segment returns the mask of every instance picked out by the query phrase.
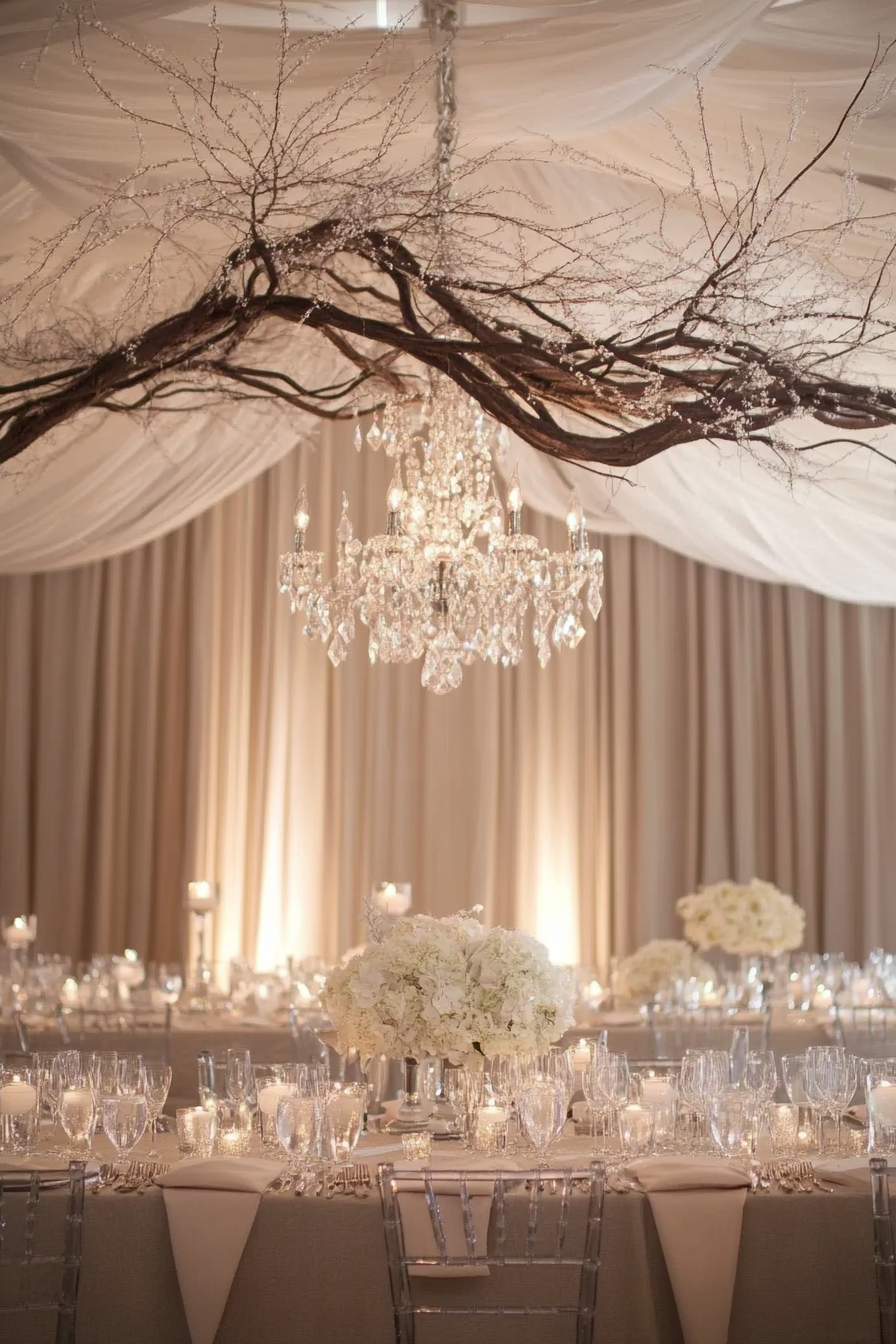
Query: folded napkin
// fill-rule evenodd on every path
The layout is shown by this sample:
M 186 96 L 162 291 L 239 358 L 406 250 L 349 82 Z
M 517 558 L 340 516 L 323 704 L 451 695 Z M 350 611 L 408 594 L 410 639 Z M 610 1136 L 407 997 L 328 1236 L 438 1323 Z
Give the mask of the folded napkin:
M 670 1156 L 645 1159 L 629 1165 L 628 1174 L 636 1177 L 647 1194 L 660 1239 L 676 1303 L 685 1344 L 726 1344 L 737 1268 L 743 1208 L 751 1177 L 745 1168 L 719 1159 Z
M 424 1184 L 417 1174 L 425 1168 L 473 1171 L 515 1168 L 516 1164 L 503 1159 L 473 1158 L 460 1154 L 436 1156 L 425 1162 L 404 1162 L 395 1164 L 396 1176 L 400 1177 L 398 1197 L 406 1256 L 429 1258 L 439 1254 L 424 1192 Z M 466 1257 L 469 1253 L 463 1226 L 463 1213 L 457 1181 L 436 1181 L 432 1187 L 438 1199 L 447 1252 L 450 1257 Z M 490 1213 L 494 1190 L 494 1182 L 483 1179 L 468 1181 L 475 1241 L 475 1254 L 486 1255 Z M 488 1266 L 419 1265 L 408 1267 L 410 1277 L 444 1278 L 488 1277 Z
M 848 1189 L 870 1192 L 871 1176 L 867 1153 L 853 1157 L 819 1160 L 812 1162 L 816 1174 L 823 1182 Z
M 212 1344 L 224 1311 L 234 1277 L 259 1206 L 262 1193 L 282 1169 L 282 1165 L 265 1159 L 225 1158 L 187 1159 L 155 1179 L 163 1190 L 170 1237 L 185 1314 L 193 1344 Z

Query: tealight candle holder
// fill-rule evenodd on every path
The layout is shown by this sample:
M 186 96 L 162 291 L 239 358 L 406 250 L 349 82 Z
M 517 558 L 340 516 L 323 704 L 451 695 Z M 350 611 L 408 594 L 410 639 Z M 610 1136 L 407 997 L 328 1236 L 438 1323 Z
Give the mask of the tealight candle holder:
M 770 1133 L 773 1155 L 779 1158 L 793 1158 L 801 1155 L 799 1114 L 800 1110 L 798 1105 L 786 1103 L 772 1105 L 770 1113 Z
M 215 1111 L 204 1107 L 177 1109 L 176 1120 L 180 1158 L 202 1157 L 206 1158 L 212 1156 L 217 1128 L 217 1116 Z
M 250 1153 L 252 1134 L 252 1116 L 246 1104 L 218 1101 L 216 1108 L 217 1123 L 216 1127 L 215 1150 L 218 1155 L 245 1156 Z
M 506 1151 L 510 1110 L 492 1098 L 487 1103 L 476 1108 L 473 1118 L 473 1124 L 470 1136 L 470 1145 L 473 1152 L 488 1156 L 493 1156 Z
M 649 1153 L 653 1145 L 655 1129 L 655 1116 L 653 1110 L 635 1103 L 619 1108 L 617 1117 L 620 1142 L 624 1155 L 631 1157 L 638 1157 Z
M 0 1152 L 18 1155 L 27 1154 L 34 1146 L 38 1132 L 38 1089 L 28 1070 L 0 1070 Z
M 413 1161 L 427 1161 L 431 1158 L 432 1136 L 428 1131 L 416 1131 L 401 1135 L 403 1154 L 406 1160 Z

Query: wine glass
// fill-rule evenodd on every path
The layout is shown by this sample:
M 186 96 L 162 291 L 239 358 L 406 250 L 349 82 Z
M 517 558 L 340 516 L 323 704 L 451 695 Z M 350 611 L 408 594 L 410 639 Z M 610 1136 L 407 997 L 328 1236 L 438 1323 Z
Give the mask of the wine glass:
M 845 1060 L 845 1067 L 839 1071 L 835 1088 L 832 1098 L 836 1110 L 837 1126 L 837 1149 L 839 1154 L 842 1147 L 842 1121 L 843 1113 L 853 1100 L 856 1092 L 861 1070 L 861 1062 L 856 1056 L 847 1054 Z
M 116 1070 L 116 1093 L 123 1095 L 137 1095 L 145 1092 L 145 1071 L 142 1055 L 133 1053 L 119 1054 Z
M 139 1142 L 145 1132 L 148 1114 L 148 1108 L 145 1095 L 134 1093 L 105 1097 L 102 1103 L 102 1116 L 104 1133 L 116 1150 L 119 1161 L 125 1161 Z
M 710 1131 L 713 1139 L 725 1157 L 750 1157 L 754 1151 L 757 1113 L 756 1096 L 747 1089 L 727 1089 L 715 1095 L 710 1102 L 708 1109 Z
M 804 1085 L 811 1104 L 819 1113 L 818 1156 L 824 1156 L 824 1120 L 827 1115 L 834 1117 L 836 1110 L 836 1097 L 845 1086 L 844 1075 L 848 1070 L 845 1050 L 838 1047 L 811 1047 L 806 1053 L 806 1064 L 804 1072 Z
M 119 1056 L 116 1051 L 91 1052 L 87 1057 L 87 1078 L 97 1107 L 101 1106 L 102 1098 L 117 1093 L 118 1067 Z
M 156 1127 L 168 1096 L 172 1079 L 172 1068 L 163 1062 L 152 1061 L 144 1064 L 144 1090 L 149 1116 L 151 1150 L 148 1155 L 149 1158 L 157 1158 L 161 1155 L 155 1150 Z
M 522 1085 L 518 1099 L 519 1113 L 523 1130 L 534 1146 L 539 1161 L 546 1161 L 551 1147 L 561 1137 L 567 1114 L 566 1084 L 563 1079 L 542 1075 L 531 1079 Z
M 361 1083 L 334 1087 L 324 1102 L 324 1134 L 326 1147 L 330 1161 L 336 1165 L 347 1165 L 360 1136 L 367 1103 L 367 1087 Z
M 276 1118 L 276 1129 L 278 1140 L 286 1155 L 290 1175 L 296 1177 L 302 1174 L 307 1168 L 310 1155 L 318 1142 L 323 1104 L 320 1099 L 306 1096 L 284 1096 L 279 1100 Z
M 763 1120 L 767 1118 L 769 1106 L 777 1088 L 777 1071 L 774 1053 L 768 1050 L 748 1052 L 743 1073 L 742 1084 L 744 1090 L 751 1096 L 755 1105 L 756 1131 L 754 1141 Z
M 60 1123 L 69 1141 L 69 1147 L 66 1154 L 71 1160 L 89 1156 L 96 1118 L 96 1106 L 94 1096 L 90 1088 L 86 1086 L 61 1089 L 58 1105 Z
M 249 1049 L 228 1049 L 226 1053 L 225 1076 L 225 1088 L 231 1101 L 253 1104 L 255 1095 L 255 1078 Z
M 472 1129 L 472 1121 L 475 1111 L 484 1102 L 485 1088 L 485 1073 L 460 1067 L 451 1067 L 444 1070 L 443 1085 L 448 1099 L 455 1112 L 458 1131 L 463 1141 L 468 1142 Z

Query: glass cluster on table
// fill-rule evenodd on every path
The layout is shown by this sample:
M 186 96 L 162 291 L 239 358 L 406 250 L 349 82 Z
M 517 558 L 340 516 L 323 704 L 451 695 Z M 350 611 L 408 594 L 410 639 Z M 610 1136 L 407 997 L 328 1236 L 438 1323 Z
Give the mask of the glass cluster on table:
M 34 1053 L 23 1063 L 0 1070 L 0 1152 L 26 1156 L 38 1153 L 77 1161 L 90 1157 L 95 1133 L 102 1129 L 120 1159 L 128 1158 L 149 1128 L 151 1143 L 171 1085 L 171 1068 L 165 1062 L 146 1059 L 141 1055 L 113 1051 L 89 1052 L 66 1050 L 54 1053 Z

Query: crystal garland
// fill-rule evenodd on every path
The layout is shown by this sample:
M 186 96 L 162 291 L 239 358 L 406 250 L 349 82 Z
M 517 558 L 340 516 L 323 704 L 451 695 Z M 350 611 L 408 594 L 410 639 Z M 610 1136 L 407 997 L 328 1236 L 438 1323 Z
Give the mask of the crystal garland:
M 447 380 L 438 379 L 422 409 L 391 401 L 366 434 L 367 443 L 396 461 L 388 494 L 386 530 L 363 544 L 355 537 L 345 496 L 337 533 L 336 573 L 329 581 L 323 578 L 323 553 L 305 549 L 310 518 L 304 486 L 295 505 L 295 549 L 280 557 L 280 591 L 290 597 L 291 610 L 304 615 L 303 634 L 329 643 L 328 654 L 335 667 L 342 663 L 355 636 L 355 614 L 368 628 L 370 662 L 409 662 L 423 657 L 422 684 L 440 695 L 461 685 L 463 667 L 477 659 L 516 666 L 523 653 L 527 612 L 532 606 L 532 636 L 542 668 L 549 662 L 553 646 L 575 648 L 585 634 L 581 591 L 587 584 L 587 606 L 596 619 L 602 606 L 602 553 L 590 547 L 580 502 L 574 493 L 567 516 L 569 550 L 553 554 L 521 528 L 522 498 L 516 470 L 507 497 L 508 527 L 494 481 L 492 462 L 498 429 L 478 405 Z M 355 428 L 355 446 L 363 446 L 360 425 Z

